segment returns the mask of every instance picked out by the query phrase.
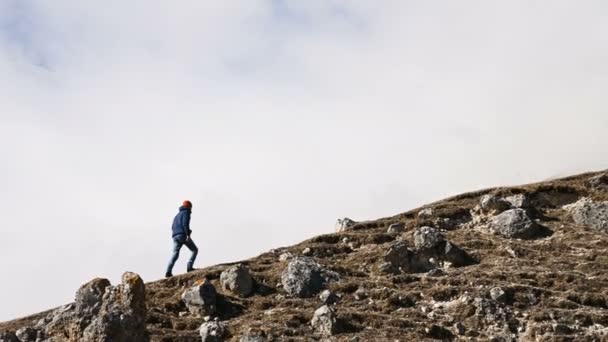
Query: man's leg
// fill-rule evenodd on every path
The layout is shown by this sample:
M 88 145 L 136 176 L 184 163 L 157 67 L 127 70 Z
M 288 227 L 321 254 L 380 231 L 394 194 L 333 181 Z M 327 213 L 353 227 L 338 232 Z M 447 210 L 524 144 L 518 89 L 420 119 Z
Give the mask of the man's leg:
M 198 253 L 198 249 L 192 239 L 188 239 L 185 243 L 187 247 L 192 253 L 187 265 L 187 271 L 189 271 L 193 270 L 193 266 Z
M 172 275 L 172 270 L 176 261 L 178 260 L 180 250 L 183 244 L 177 238 L 173 238 L 173 251 L 166 271 L 166 275 L 167 277 Z

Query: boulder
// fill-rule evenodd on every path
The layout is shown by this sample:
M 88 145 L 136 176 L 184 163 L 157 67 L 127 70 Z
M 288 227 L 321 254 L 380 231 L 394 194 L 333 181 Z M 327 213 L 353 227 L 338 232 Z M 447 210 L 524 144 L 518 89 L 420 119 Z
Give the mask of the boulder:
M 349 218 L 345 218 L 341 219 L 338 219 L 336 224 L 335 227 L 335 231 L 338 233 L 343 232 L 348 230 L 357 223 L 356 221 L 352 220 Z
M 223 289 L 231 292 L 241 297 L 246 297 L 252 293 L 253 287 L 253 280 L 247 267 L 241 264 L 238 264 L 227 269 L 222 272 L 220 276 L 220 282 Z
M 589 185 L 595 188 L 608 187 L 608 175 L 607 173 L 603 173 L 592 177 L 588 180 Z
M 197 283 L 183 292 L 181 298 L 190 312 L 195 315 L 202 316 L 209 316 L 214 314 L 216 310 L 217 297 L 217 293 L 215 288 L 208 279 L 206 279 Z
M 296 257 L 291 260 L 281 277 L 281 282 L 286 292 L 291 295 L 302 298 L 312 297 L 321 291 L 329 281 L 338 279 L 339 275 L 334 272 L 328 271 L 312 259 L 308 257 Z
M 253 335 L 247 334 L 249 335 L 242 336 L 239 340 L 239 342 L 266 342 L 267 340 L 266 338 L 260 335 Z
M 143 280 L 135 273 L 127 272 L 123 274 L 121 285 L 113 286 L 105 279 L 96 278 L 80 287 L 76 294 L 75 303 L 61 307 L 50 314 L 36 325 L 36 329 L 40 329 L 45 338 L 51 341 L 112 341 L 121 342 L 146 340 L 147 336 L 145 324 L 146 320 L 145 287 Z
M 311 324 L 314 330 L 318 333 L 323 336 L 332 336 L 338 332 L 338 322 L 337 317 L 335 312 L 330 306 L 324 305 L 315 311 L 312 319 Z
M 511 207 L 511 204 L 505 200 L 494 195 L 488 194 L 482 196 L 480 200 L 480 206 L 482 210 L 488 213 L 497 214 L 501 213 L 507 210 Z
M 608 233 L 608 201 L 596 202 L 588 198 L 584 198 L 572 204 L 564 206 L 564 207 L 571 215 L 576 224 L 587 227 L 592 230 L 604 233 Z
M 20 342 L 15 333 L 11 332 L 0 332 L 0 342 Z
M 325 304 L 329 305 L 334 304 L 338 301 L 339 297 L 329 290 L 323 290 L 319 296 L 319 297 L 322 303 Z
M 436 247 L 440 245 L 444 240 L 443 236 L 438 229 L 430 227 L 422 227 L 415 230 L 414 236 L 414 242 L 416 249 L 431 249 Z
M 34 342 L 36 341 L 38 337 L 39 331 L 31 327 L 25 327 L 18 329 L 15 333 L 16 337 L 22 342 Z
M 505 198 L 504 200 L 509 203 L 512 208 L 518 208 L 525 209 L 530 208 L 530 202 L 528 198 L 525 194 L 516 194 L 518 195 L 513 195 Z
M 506 291 L 499 287 L 495 287 L 490 290 L 490 297 L 494 300 L 498 302 L 503 302 L 503 303 L 507 301 L 507 295 Z
M 405 229 L 405 224 L 403 223 L 396 223 L 392 224 L 388 227 L 387 232 L 388 234 L 395 235 L 401 234 Z
M 391 245 L 387 251 L 384 255 L 384 263 L 380 267 L 383 272 L 395 273 L 402 272 L 410 272 L 412 267 L 411 268 L 412 259 L 414 254 L 403 241 L 397 241 Z
M 519 209 L 510 209 L 492 218 L 487 227 L 493 232 L 507 238 L 513 238 L 530 239 L 538 236 L 540 232 L 540 226 L 533 221 L 528 215 L 526 211 L 518 208 Z
M 216 321 L 210 321 L 202 324 L 199 330 L 202 342 L 220 342 L 224 341 L 224 337 L 226 336 L 226 328 L 224 324 L 220 322 Z
M 421 210 L 420 210 L 417 215 L 419 219 L 427 219 L 432 217 L 434 213 L 434 212 L 432 208 L 425 208 Z
M 79 288 L 76 294 L 75 303 L 75 308 L 78 313 L 82 315 L 92 314 L 96 315 L 101 307 L 103 296 L 111 284 L 109 280 L 102 278 L 95 278 Z

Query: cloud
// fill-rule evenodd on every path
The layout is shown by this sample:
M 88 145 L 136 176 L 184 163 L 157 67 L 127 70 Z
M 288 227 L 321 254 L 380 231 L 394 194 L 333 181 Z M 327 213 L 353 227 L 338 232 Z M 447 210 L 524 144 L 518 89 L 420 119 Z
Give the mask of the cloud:
M 240 259 L 331 230 L 337 216 L 368 219 L 395 214 L 445 196 L 487 186 L 535 181 L 559 174 L 606 168 L 608 117 L 605 113 L 608 79 L 606 5 L 598 1 L 485 2 L 341 1 L 183 1 L 171 4 L 155 1 L 29 1 L 0 1 L 0 152 L 2 156 L 0 204 L 0 251 L 5 279 L 0 319 L 8 319 L 68 302 L 78 285 L 97 275 L 117 280 L 122 271 L 133 270 L 149 281 L 161 276 L 170 253 L 169 225 L 179 203 L 186 197 L 194 201 L 193 228 L 201 265 Z M 39 291 L 40 278 L 45 280 L 45 291 Z

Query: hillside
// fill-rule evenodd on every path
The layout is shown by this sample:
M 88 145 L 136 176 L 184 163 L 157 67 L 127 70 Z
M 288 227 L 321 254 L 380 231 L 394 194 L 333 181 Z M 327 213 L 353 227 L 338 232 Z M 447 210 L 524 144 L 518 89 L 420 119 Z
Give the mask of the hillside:
M 136 274 L 126 272 L 121 285 L 111 286 L 105 279 L 95 279 L 80 288 L 73 303 L 54 310 L 0 324 L 0 341 L 63 341 L 72 340 L 119 341 L 312 341 L 316 340 L 337 341 L 487 340 L 496 341 L 608 341 L 608 174 L 599 172 L 517 187 L 489 189 L 460 195 L 391 217 L 363 223 L 340 219 L 339 232 L 318 236 L 293 246 L 275 249 L 240 263 L 218 265 L 186 274 L 144 284 Z

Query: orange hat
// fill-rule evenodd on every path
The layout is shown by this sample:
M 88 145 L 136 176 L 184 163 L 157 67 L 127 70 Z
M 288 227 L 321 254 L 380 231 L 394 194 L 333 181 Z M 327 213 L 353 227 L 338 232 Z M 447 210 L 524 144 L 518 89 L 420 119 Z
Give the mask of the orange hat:
M 185 200 L 182 205 L 187 208 L 192 208 L 192 204 L 189 200 Z

